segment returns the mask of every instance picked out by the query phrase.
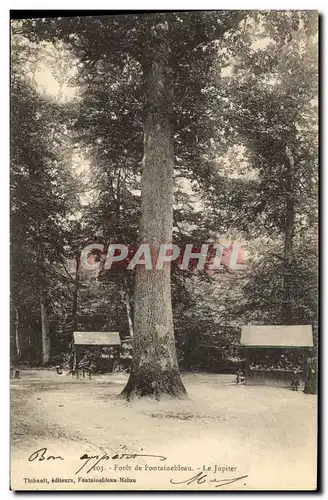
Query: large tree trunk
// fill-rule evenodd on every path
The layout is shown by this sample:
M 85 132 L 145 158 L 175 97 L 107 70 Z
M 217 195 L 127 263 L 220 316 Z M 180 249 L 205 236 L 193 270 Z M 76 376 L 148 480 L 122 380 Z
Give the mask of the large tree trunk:
M 284 324 L 293 324 L 292 309 L 292 273 L 293 251 L 293 242 L 295 218 L 295 207 L 294 184 L 294 172 L 295 168 L 294 163 L 294 158 L 288 147 L 286 149 L 286 155 L 288 160 L 287 165 L 287 188 L 286 211 L 285 238 L 284 250 L 283 289 L 283 308 L 282 312 Z
M 140 243 L 150 243 L 152 256 L 156 256 L 161 243 L 170 243 L 172 239 L 173 201 L 173 169 L 174 161 L 172 111 L 173 85 L 169 62 L 170 57 L 167 21 L 154 26 L 151 30 L 152 41 L 147 41 L 146 55 L 144 67 L 144 152 L 141 185 L 141 206 Z M 153 395 L 157 398 L 166 393 L 177 397 L 187 394 L 180 378 L 175 345 L 172 312 L 170 266 L 165 264 L 162 270 L 147 270 L 138 266 L 136 273 L 134 319 L 133 358 L 132 369 L 128 383 L 122 393 L 125 397 Z

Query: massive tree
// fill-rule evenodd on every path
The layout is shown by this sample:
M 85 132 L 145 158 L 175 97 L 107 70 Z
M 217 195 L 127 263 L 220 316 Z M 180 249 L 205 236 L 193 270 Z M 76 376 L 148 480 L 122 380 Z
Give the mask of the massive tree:
M 146 53 L 143 62 L 144 110 L 144 152 L 141 185 L 141 215 L 139 241 L 150 245 L 152 256 L 157 257 L 161 243 L 172 242 L 173 206 L 173 171 L 174 165 L 173 132 L 173 83 L 171 62 L 171 49 L 169 41 L 169 22 L 164 18 L 150 27 L 152 43 L 147 43 Z M 175 395 L 183 394 L 185 390 L 179 376 L 173 329 L 170 265 L 163 266 L 163 270 L 156 270 L 153 263 L 153 270 L 146 270 L 142 265 L 137 269 L 135 289 L 134 352 L 132 372 L 127 385 L 123 392 L 129 396 L 134 393 L 140 395 L 169 393 Z
M 49 39 L 62 38 L 75 52 L 81 61 L 82 72 L 86 72 L 95 64 L 111 64 L 113 73 L 119 67 L 122 72 L 132 59 L 138 63 L 141 85 L 141 92 L 143 136 L 143 150 L 141 192 L 141 215 L 139 241 L 150 243 L 155 255 L 161 243 L 170 243 L 172 239 L 173 170 L 174 166 L 174 138 L 178 147 L 185 136 L 191 136 L 190 115 L 195 114 L 195 108 L 181 115 L 181 103 L 173 97 L 175 88 L 180 82 L 179 96 L 185 95 L 189 101 L 195 103 L 195 95 L 201 97 L 203 88 L 204 70 L 210 66 L 212 56 L 216 49 L 215 40 L 220 39 L 226 31 L 238 25 L 244 13 L 223 11 L 215 13 L 167 13 L 142 16 L 131 15 L 126 17 L 104 16 L 35 20 L 25 33 L 33 39 Z M 134 322 L 134 348 L 133 367 L 129 381 L 123 393 L 129 398 L 133 395 L 154 395 L 159 398 L 161 394 L 183 395 L 185 390 L 179 376 L 173 327 L 170 285 L 170 267 L 166 266 L 163 271 L 152 271 L 138 268 L 136 278 Z M 189 77 L 190 59 L 201 65 L 199 73 L 191 71 Z M 181 82 L 186 76 L 185 88 L 181 88 Z M 180 119 L 180 129 L 176 126 Z
M 291 322 L 313 320 L 312 303 L 300 300 L 296 266 L 304 270 L 306 260 L 299 248 L 310 241 L 308 227 L 314 222 L 316 152 L 314 123 L 316 86 L 315 81 L 315 45 L 312 14 L 304 12 L 280 12 L 246 13 L 225 11 L 121 16 L 100 16 L 34 20 L 21 23 L 20 30 L 33 41 L 47 40 L 52 42 L 60 39 L 78 60 L 79 73 L 73 84 L 79 85 L 81 98 L 68 123 L 75 136 L 85 143 L 93 164 L 92 170 L 97 199 L 86 215 L 90 234 L 106 245 L 112 242 L 150 244 L 154 256 L 160 244 L 173 241 L 180 243 L 214 241 L 222 234 L 242 236 L 248 240 L 260 241 L 263 233 L 271 240 L 270 250 L 274 258 L 246 274 L 235 286 L 242 307 L 229 308 L 224 300 L 219 299 L 218 310 L 225 325 L 220 330 L 224 338 L 236 338 L 237 326 L 245 319 Z M 139 266 L 135 275 L 123 276 L 114 272 L 100 276 L 109 291 L 118 290 L 124 306 L 135 280 L 134 301 L 127 300 L 134 312 L 134 356 L 132 372 L 123 394 L 127 398 L 137 395 L 186 394 L 178 373 L 173 327 L 171 299 L 171 278 L 175 302 L 186 295 L 187 274 L 171 273 L 168 265 L 163 271 L 147 270 Z M 217 307 L 210 302 L 208 308 L 198 308 L 192 318 L 195 333 L 209 328 Z M 203 211 L 196 214 L 190 207 L 190 189 L 201 201 Z M 187 312 L 175 303 L 175 322 L 178 327 L 179 343 L 185 336 L 176 311 Z M 179 178 L 189 182 L 188 193 L 176 186 Z M 209 334 L 210 344 L 224 345 Z M 205 312 L 209 321 L 199 321 Z M 254 176 L 243 167 L 246 162 Z M 72 312 L 76 315 L 76 300 Z

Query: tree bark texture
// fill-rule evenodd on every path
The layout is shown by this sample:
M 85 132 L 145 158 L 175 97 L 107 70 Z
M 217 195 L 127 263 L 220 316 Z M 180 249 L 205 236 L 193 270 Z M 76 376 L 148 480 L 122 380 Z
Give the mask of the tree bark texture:
M 140 243 L 149 243 L 153 264 L 153 270 L 147 270 L 142 266 L 138 266 L 136 273 L 134 319 L 133 358 L 132 369 L 129 380 L 122 394 L 129 399 L 133 396 L 153 396 L 158 399 L 165 394 L 177 397 L 181 397 L 187 393 L 181 381 L 178 366 L 174 335 L 172 311 L 170 265 L 164 265 L 163 270 L 154 269 L 160 245 L 172 242 L 173 206 L 173 171 L 174 163 L 172 114 L 173 94 L 173 79 L 169 64 L 170 54 L 167 22 L 163 22 L 152 27 L 151 32 L 152 41 L 147 43 L 144 72 L 144 152 L 141 185 L 141 204 Z

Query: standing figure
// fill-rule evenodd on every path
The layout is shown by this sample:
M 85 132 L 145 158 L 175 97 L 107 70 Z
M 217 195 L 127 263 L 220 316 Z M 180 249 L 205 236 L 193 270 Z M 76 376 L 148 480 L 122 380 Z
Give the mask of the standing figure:
M 237 371 L 237 375 L 236 384 L 245 382 L 245 374 L 242 368 L 239 368 Z
M 304 393 L 311 394 L 317 394 L 317 363 L 316 358 L 312 357 L 314 358 L 309 358 L 307 362 L 307 366 L 305 372 L 306 373 L 305 380 Z
M 292 390 L 295 391 L 295 390 L 298 391 L 298 388 L 300 384 L 299 379 L 298 373 L 297 370 L 293 370 L 292 374 L 292 378 L 291 382 Z

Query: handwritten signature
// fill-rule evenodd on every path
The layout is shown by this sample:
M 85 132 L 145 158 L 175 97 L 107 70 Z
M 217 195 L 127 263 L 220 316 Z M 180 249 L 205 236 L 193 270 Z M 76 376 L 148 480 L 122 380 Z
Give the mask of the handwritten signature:
M 89 474 L 93 469 L 94 471 L 101 461 L 114 460 L 133 459 L 137 457 L 155 458 L 161 461 L 167 460 L 167 457 L 159 455 L 139 453 L 128 453 L 118 452 L 111 456 L 106 453 L 102 455 L 89 455 L 86 453 L 80 456 L 80 460 L 84 461 L 82 465 L 75 473 L 76 475 L 84 469 L 85 469 L 86 474 Z M 63 456 L 58 456 L 50 455 L 46 447 L 38 449 L 29 456 L 28 461 L 32 462 L 33 461 L 56 460 L 64 460 Z M 88 465 L 92 466 L 87 469 Z
M 182 481 L 175 481 L 172 479 L 170 479 L 171 484 L 185 484 L 189 486 L 190 485 L 194 483 L 197 484 L 203 484 L 207 482 L 216 483 L 215 486 L 216 488 L 237 482 L 247 478 L 248 476 L 246 475 L 235 477 L 236 478 L 217 479 L 216 478 L 208 480 L 207 478 L 207 474 L 203 473 L 204 472 L 199 472 L 199 473 L 193 476 L 192 477 Z

